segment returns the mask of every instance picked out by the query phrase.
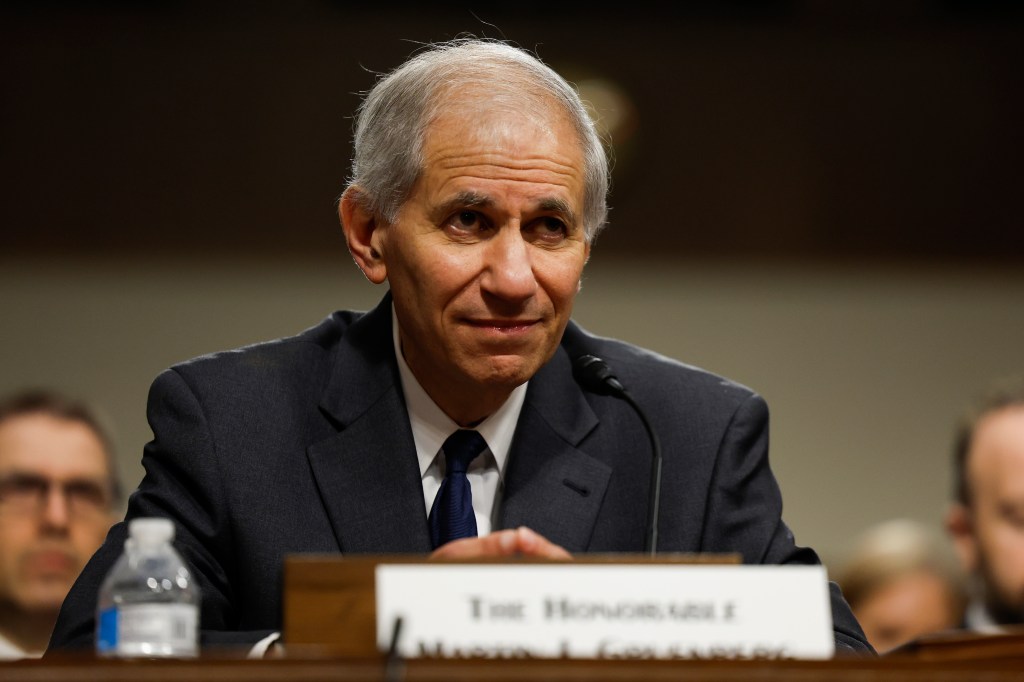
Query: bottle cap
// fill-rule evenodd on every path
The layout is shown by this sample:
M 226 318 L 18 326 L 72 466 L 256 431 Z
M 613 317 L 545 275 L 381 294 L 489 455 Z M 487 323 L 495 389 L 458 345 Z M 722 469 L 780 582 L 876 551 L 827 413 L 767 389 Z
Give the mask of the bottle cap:
M 175 533 L 175 528 L 173 522 L 167 518 L 137 518 L 129 521 L 129 532 L 131 539 L 140 545 L 150 545 L 159 544 L 173 540 Z

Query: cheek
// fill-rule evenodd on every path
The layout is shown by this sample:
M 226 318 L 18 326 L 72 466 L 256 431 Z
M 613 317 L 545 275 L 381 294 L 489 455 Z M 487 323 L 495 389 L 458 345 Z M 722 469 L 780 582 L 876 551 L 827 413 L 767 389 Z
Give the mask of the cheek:
M 420 299 L 435 298 L 451 298 L 455 293 L 465 289 L 481 270 L 481 254 L 474 248 L 454 248 L 450 246 L 440 246 L 426 250 L 422 249 L 409 253 L 404 253 L 398 261 L 399 273 Z
M 71 535 L 71 544 L 77 556 L 79 563 L 83 565 L 101 545 L 108 529 L 107 525 L 89 525 L 88 527 L 78 528 Z
M 545 254 L 535 261 L 535 275 L 545 291 L 552 300 L 563 304 L 571 302 L 579 290 L 583 268 L 583 260 L 574 254 L 572 258 L 558 257 L 562 254 Z
M 0 547 L 4 548 L 0 555 L 0 560 L 6 561 L 10 556 L 19 555 L 29 548 L 38 537 L 36 524 L 25 520 L 7 520 L 0 524 Z
M 986 529 L 977 535 L 979 557 L 1002 582 L 1010 581 L 1024 585 L 1024 531 L 1005 520 L 996 519 L 981 527 Z
M 1003 523 L 994 536 L 996 554 L 1005 558 L 1004 563 L 1011 563 L 1019 567 L 1024 575 L 1024 529 L 1012 524 Z
M 13 585 L 19 581 L 21 572 L 19 566 L 26 551 L 32 545 L 32 533 L 27 533 L 22 530 L 11 529 L 9 523 L 4 523 L 4 528 L 0 533 L 0 546 L 3 550 L 0 554 L 0 597 L 10 594 Z

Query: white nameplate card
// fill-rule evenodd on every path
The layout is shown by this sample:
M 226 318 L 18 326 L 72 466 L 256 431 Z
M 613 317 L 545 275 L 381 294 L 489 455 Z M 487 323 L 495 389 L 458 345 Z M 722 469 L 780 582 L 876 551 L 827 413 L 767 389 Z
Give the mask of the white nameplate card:
M 377 642 L 382 651 L 389 649 L 396 617 L 403 618 L 397 649 L 403 657 L 582 658 L 829 658 L 835 652 L 826 572 L 822 566 L 774 566 L 655 564 L 564 564 L 382 564 L 376 568 Z

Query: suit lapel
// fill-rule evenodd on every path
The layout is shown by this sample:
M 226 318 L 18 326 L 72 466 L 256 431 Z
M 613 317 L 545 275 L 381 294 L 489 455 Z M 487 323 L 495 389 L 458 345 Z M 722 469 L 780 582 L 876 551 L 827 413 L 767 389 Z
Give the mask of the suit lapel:
M 391 336 L 390 294 L 374 309 L 348 327 L 339 343 L 331 375 L 320 402 L 321 410 L 339 432 L 307 448 L 307 456 L 341 551 L 348 553 L 428 553 L 431 549 L 415 447 L 400 385 Z M 511 448 L 498 527 L 527 526 L 572 552 L 586 551 L 613 469 L 577 447 L 599 422 L 572 376 L 568 358 L 561 349 L 531 380 Z
M 347 553 L 386 553 L 427 552 L 431 550 L 422 493 L 422 487 L 409 420 L 400 387 L 391 336 L 390 294 L 378 306 L 350 326 L 340 341 L 331 375 L 321 401 L 321 410 L 339 429 L 338 433 L 307 448 L 307 454 L 324 505 L 341 550 Z
M 560 349 L 553 359 L 543 367 L 531 381 L 512 445 L 505 481 L 505 489 L 499 525 L 504 528 L 527 526 L 573 553 L 587 549 L 612 471 L 611 467 L 576 448 L 599 422 L 572 377 L 568 357 Z

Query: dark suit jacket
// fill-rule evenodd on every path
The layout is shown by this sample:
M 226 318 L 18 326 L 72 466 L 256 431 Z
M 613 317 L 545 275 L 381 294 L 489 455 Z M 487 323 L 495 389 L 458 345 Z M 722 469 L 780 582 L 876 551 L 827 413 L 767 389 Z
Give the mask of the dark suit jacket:
M 428 553 L 431 549 L 419 470 L 391 340 L 390 297 L 368 314 L 339 312 L 298 336 L 195 359 L 164 371 L 152 385 L 147 414 L 155 437 L 144 450 L 145 477 L 130 500 L 127 517 L 162 516 L 176 520 L 176 545 L 200 580 L 205 642 L 244 640 L 281 627 L 282 558 L 289 553 Z M 768 412 L 763 399 L 738 384 L 618 341 L 585 336 L 594 353 L 605 358 L 647 413 L 662 442 L 664 460 L 659 549 L 666 552 L 741 553 L 745 563 L 818 563 L 812 550 L 797 547 L 781 518 L 781 495 L 768 464 Z M 573 381 L 568 354 L 561 348 L 530 382 L 506 469 L 499 527 L 528 526 L 571 552 L 642 552 L 651 461 L 648 441 L 638 416 L 621 400 L 584 391 Z M 50 648 L 92 646 L 96 594 L 104 576 L 121 551 L 127 527 L 117 524 L 65 600 Z M 832 604 L 838 648 L 871 650 L 845 602 L 833 586 Z

